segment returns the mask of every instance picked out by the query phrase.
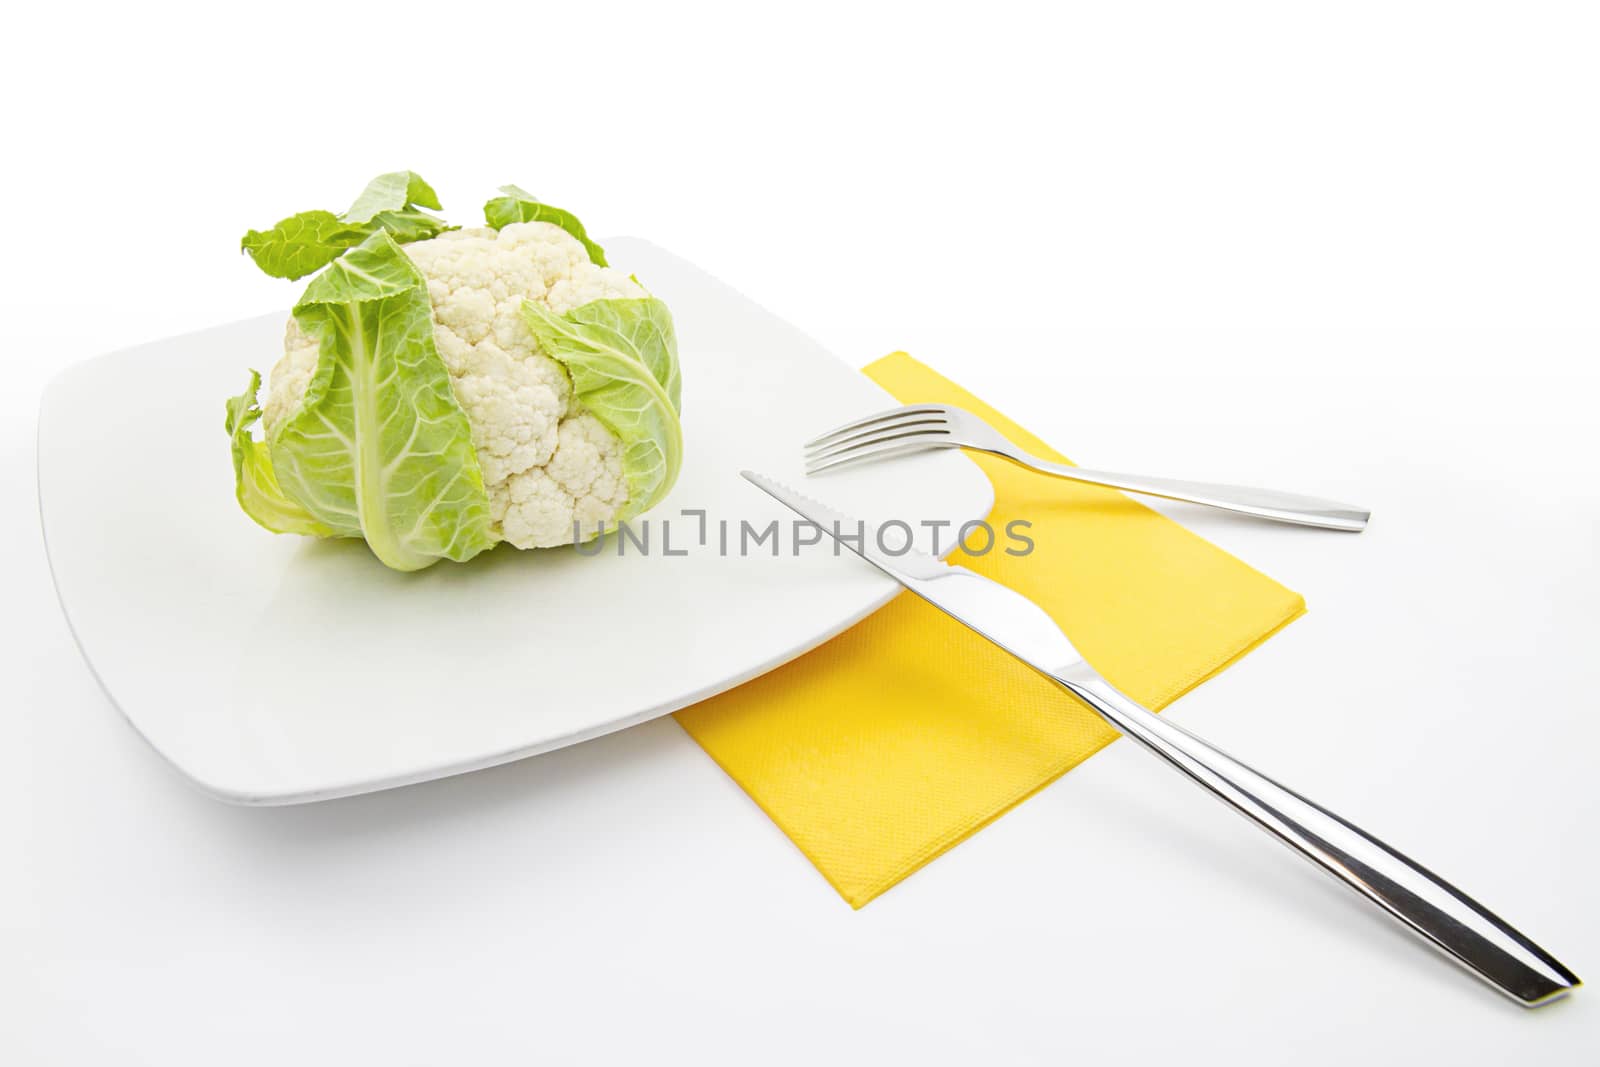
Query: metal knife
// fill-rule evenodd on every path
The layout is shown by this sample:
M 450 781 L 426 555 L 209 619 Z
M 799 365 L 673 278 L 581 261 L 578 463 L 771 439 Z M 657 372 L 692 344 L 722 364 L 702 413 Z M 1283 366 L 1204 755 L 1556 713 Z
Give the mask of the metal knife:
M 1044 610 L 1019 593 L 958 565 L 950 565 L 910 548 L 898 555 L 885 551 L 874 527 L 842 514 L 761 475 L 744 470 L 744 477 L 922 598 L 1074 694 L 1118 731 L 1132 738 L 1456 962 L 1526 1007 L 1555 1001 L 1580 985 L 1580 980 L 1550 954 L 1452 885 L 1356 826 L 1221 751 L 1185 729 L 1158 716 L 1112 686 L 1087 663 Z

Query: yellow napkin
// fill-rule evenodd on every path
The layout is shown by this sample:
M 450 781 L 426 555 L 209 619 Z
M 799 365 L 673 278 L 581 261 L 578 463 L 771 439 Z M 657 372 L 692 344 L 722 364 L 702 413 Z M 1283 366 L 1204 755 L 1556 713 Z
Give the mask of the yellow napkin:
M 853 907 L 860 907 L 1103 747 L 1117 735 L 1085 706 L 975 634 L 907 592 L 830 643 L 745 685 L 677 713 L 678 722 L 781 828 Z M 1177 524 L 1121 494 L 1042 476 L 989 457 L 968 453 L 992 481 L 997 499 L 988 523 L 1001 534 L 1012 519 L 1030 520 L 1036 548 L 1026 556 L 953 554 L 955 561 L 1028 595 L 1052 615 L 1082 654 L 1115 685 L 1150 708 L 1160 709 L 1246 653 L 1304 611 L 1303 598 Z M 1064 457 L 966 391 L 901 352 L 866 367 L 867 374 L 904 403 L 945 402 L 973 411 L 1031 453 L 1064 462 Z

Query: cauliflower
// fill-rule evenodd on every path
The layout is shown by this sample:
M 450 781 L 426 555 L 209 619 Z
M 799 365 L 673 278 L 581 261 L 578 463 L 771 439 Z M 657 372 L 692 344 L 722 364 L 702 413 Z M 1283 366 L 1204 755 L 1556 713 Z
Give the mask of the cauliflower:
M 598 299 L 645 297 L 644 289 L 616 269 L 594 265 L 580 241 L 550 222 L 511 223 L 499 231 L 486 228 L 455 230 L 404 247 L 427 281 L 435 345 L 448 370 L 455 397 L 468 417 L 497 536 L 521 549 L 572 544 L 576 525 L 586 537 L 618 515 L 628 500 L 618 437 L 575 401 L 567 371 L 539 348 L 522 313 L 522 300 L 532 301 L 559 315 Z M 269 435 L 299 404 L 318 361 L 318 343 L 291 317 L 286 331 L 284 355 L 271 372 L 262 421 Z
M 510 185 L 484 207 L 486 227 L 457 230 L 422 209 L 440 207 L 431 186 L 404 170 L 375 178 L 347 212 L 307 211 L 245 236 L 240 245 L 270 276 L 295 279 L 316 273 L 292 312 L 264 404 L 258 406 L 259 374 L 226 407 L 238 502 L 254 521 L 275 533 L 363 538 L 383 563 L 398 570 L 418 570 L 445 558 L 462 562 L 503 541 L 523 549 L 558 546 L 589 539 L 653 506 L 672 487 L 682 463 L 681 382 L 673 323 L 665 304 L 611 266 L 574 216 Z M 255 422 L 263 423 L 265 439 L 252 436 Z

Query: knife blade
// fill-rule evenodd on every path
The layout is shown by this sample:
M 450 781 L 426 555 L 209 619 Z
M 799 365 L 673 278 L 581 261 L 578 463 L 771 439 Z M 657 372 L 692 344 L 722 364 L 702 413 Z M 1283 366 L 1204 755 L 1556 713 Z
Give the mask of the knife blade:
M 960 623 L 967 626 L 1073 694 L 1116 729 L 1135 740 L 1306 859 L 1353 890 L 1433 948 L 1525 1007 L 1535 1007 L 1560 998 L 1581 984 L 1577 976 L 1539 946 L 1454 886 L 1358 827 L 1141 706 L 1097 673 L 1044 610 L 1020 593 L 957 564 L 946 564 L 909 546 L 902 552 L 889 551 L 876 527 L 846 515 L 753 471 L 741 472 L 747 480 L 817 526 L 842 545 Z

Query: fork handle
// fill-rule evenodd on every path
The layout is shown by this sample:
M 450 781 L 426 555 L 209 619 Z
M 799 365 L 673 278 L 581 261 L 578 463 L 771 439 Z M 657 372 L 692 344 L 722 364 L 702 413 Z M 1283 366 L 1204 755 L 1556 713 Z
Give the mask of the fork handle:
M 1259 488 L 1168 479 L 1092 470 L 1044 461 L 1028 455 L 1005 453 L 1005 458 L 1039 471 L 1072 480 L 1136 493 L 1200 504 L 1280 522 L 1351 532 L 1362 532 L 1370 517 L 1369 511 L 1338 502 Z
M 1176 724 L 1154 715 L 1083 665 L 1050 676 L 1080 698 L 1116 729 L 1131 737 L 1320 868 L 1351 887 L 1398 922 L 1507 995 L 1529 1008 L 1557 999 L 1581 983 L 1575 975 L 1536 944 L 1444 880 L 1347 821 L 1226 754 Z

